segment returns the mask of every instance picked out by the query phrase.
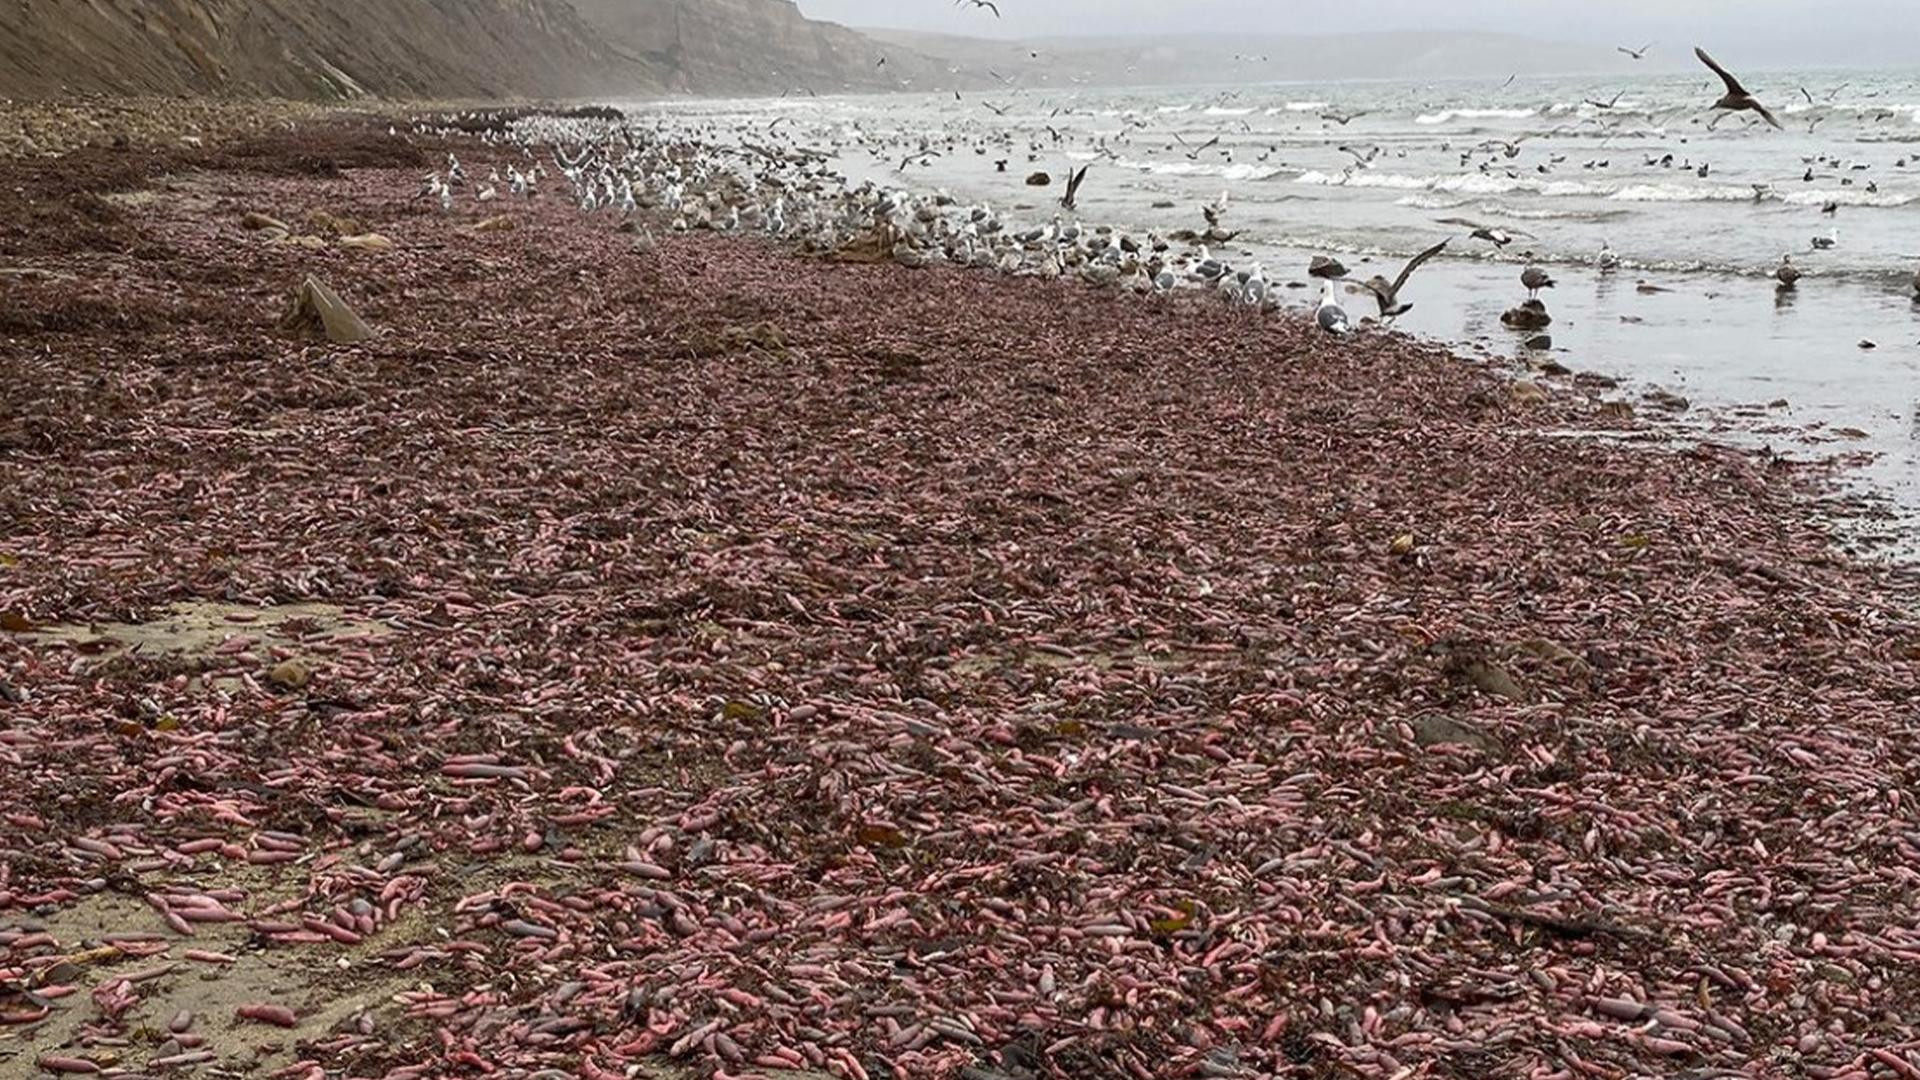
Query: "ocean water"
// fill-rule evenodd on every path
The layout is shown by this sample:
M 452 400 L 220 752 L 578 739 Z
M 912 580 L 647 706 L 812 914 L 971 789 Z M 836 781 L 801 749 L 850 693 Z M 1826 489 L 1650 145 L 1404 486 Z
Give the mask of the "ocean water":
M 1519 336 L 1500 326 L 1499 314 L 1523 298 L 1519 269 L 1534 262 L 1553 272 L 1554 360 L 1627 379 L 1624 395 L 1657 386 L 1690 398 L 1693 422 L 1728 437 L 1799 456 L 1871 454 L 1850 476 L 1895 508 L 1920 519 L 1920 311 L 1911 286 L 1920 264 L 1920 73 L 1740 73 L 1785 126 L 1776 132 L 1751 114 L 1731 114 L 1709 128 L 1720 83 L 1704 71 L 1632 80 L 1538 78 L 1108 90 L 1037 90 L 634 104 L 645 121 L 705 129 L 714 138 L 807 147 L 830 155 L 851 178 L 989 204 L 1011 224 L 1067 218 L 1144 230 L 1205 229 L 1200 207 L 1226 199 L 1222 226 L 1238 234 L 1212 253 L 1239 266 L 1259 261 L 1277 282 L 1301 281 L 1311 253 L 1338 254 L 1363 278 L 1451 235 L 1450 251 L 1421 270 L 1406 292 L 1416 306 L 1398 328 L 1459 347 L 1519 354 Z M 1092 165 L 1074 214 L 1057 207 L 1058 190 L 1025 187 L 1028 172 L 1061 173 Z M 1807 275 L 1796 292 L 1778 293 L 1770 276 L 1786 252 Z M 1512 232 L 1504 251 L 1468 237 L 1450 218 Z M 1603 242 L 1622 260 L 1611 274 L 1595 266 Z M 901 158 L 925 148 L 939 154 L 900 170 Z M 1283 292 L 1304 308 L 1315 292 Z

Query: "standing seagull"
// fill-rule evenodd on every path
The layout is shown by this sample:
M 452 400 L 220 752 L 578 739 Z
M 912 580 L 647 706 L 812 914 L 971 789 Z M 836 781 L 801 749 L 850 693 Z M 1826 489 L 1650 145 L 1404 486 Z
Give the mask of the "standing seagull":
M 1801 271 L 1791 263 L 1790 254 L 1783 254 L 1781 262 L 1773 274 L 1781 291 L 1793 290 L 1803 275 Z
M 1726 93 L 1714 104 L 1713 108 L 1728 111 L 1752 111 L 1757 113 L 1777 130 L 1783 127 L 1773 113 L 1747 92 L 1735 77 L 1705 52 L 1703 48 L 1695 47 L 1696 56 L 1722 79 L 1726 87 Z
M 1351 333 L 1351 323 L 1347 313 L 1337 299 L 1334 282 L 1329 280 L 1324 283 L 1323 295 L 1316 312 L 1316 320 L 1321 330 L 1333 336 L 1344 336 Z
M 1422 264 L 1438 254 L 1448 246 L 1449 241 L 1443 240 L 1412 258 L 1393 282 L 1389 284 L 1383 276 L 1376 275 L 1364 284 L 1364 288 L 1373 294 L 1377 302 L 1381 317 L 1391 319 L 1410 311 L 1413 304 L 1403 302 L 1398 295 L 1411 276 Z
M 1523 270 L 1521 278 L 1524 287 L 1528 290 L 1530 298 L 1537 299 L 1540 290 L 1555 287 L 1555 283 L 1547 272 L 1535 266 L 1529 266 Z

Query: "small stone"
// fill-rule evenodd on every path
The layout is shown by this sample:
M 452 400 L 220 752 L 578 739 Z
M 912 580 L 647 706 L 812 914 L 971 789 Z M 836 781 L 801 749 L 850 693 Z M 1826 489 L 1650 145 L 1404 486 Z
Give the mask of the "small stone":
M 1622 401 L 1603 401 L 1598 408 L 1598 414 L 1601 418 L 1624 421 L 1633 420 L 1636 411 L 1630 403 Z
M 1870 339 L 1861 339 L 1857 346 L 1863 350 L 1872 350 L 1877 348 L 1877 343 Z
M 502 215 L 485 219 L 471 226 L 471 231 L 477 233 L 484 233 L 512 231 L 517 228 L 516 220 L 509 216 Z
M 1524 697 L 1524 692 L 1511 675 L 1502 668 L 1485 660 L 1473 660 L 1461 669 L 1462 676 L 1472 685 L 1486 694 L 1518 701 Z
M 284 234 L 290 234 L 292 230 L 288 225 L 277 219 L 261 213 L 250 211 L 243 216 L 241 224 L 244 229 L 251 231 L 278 230 Z
M 1536 299 L 1531 299 L 1503 313 L 1501 320 L 1504 325 L 1517 330 L 1542 330 L 1551 325 L 1553 320 L 1544 303 Z
M 324 250 L 327 245 L 323 238 L 311 235 L 303 235 L 291 239 L 290 244 L 309 250 Z
M 1153 209 L 1160 210 L 1169 210 L 1177 208 L 1177 204 L 1170 200 L 1159 200 L 1151 204 Z
M 357 219 L 338 217 L 324 210 L 316 210 L 307 215 L 306 224 L 315 234 L 328 235 L 342 238 L 366 234 L 368 230 Z
M 309 276 L 295 293 L 289 310 L 282 318 L 280 324 L 282 330 L 308 336 L 322 336 L 337 344 L 350 344 L 368 340 L 375 336 L 374 331 L 332 290 L 316 278 Z
M 1412 553 L 1416 545 L 1416 539 L 1413 533 L 1404 533 L 1395 537 L 1389 546 L 1389 553 L 1396 556 L 1404 556 Z
M 1553 339 L 1550 334 L 1542 333 L 1529 337 L 1524 344 L 1528 349 L 1540 351 L 1553 349 Z
M 340 247 L 358 250 L 377 251 L 391 251 L 397 246 L 390 238 L 378 233 L 366 233 L 366 234 L 342 236 L 337 242 Z
M 1653 389 L 1643 394 L 1643 399 L 1662 409 L 1674 412 L 1683 412 L 1690 409 L 1690 400 L 1684 397 L 1662 389 Z
M 1469 747 L 1485 753 L 1495 747 L 1494 741 L 1477 728 L 1465 722 L 1437 714 L 1430 714 L 1416 719 L 1411 723 L 1415 741 L 1419 746 L 1453 745 Z
M 1514 383 L 1511 390 L 1511 397 L 1514 402 L 1520 404 L 1541 404 L 1547 402 L 1551 395 L 1541 386 L 1528 380 L 1521 380 Z
M 1769 403 L 1767 407 L 1771 409 L 1784 409 L 1790 407 L 1790 402 L 1784 398 L 1779 398 Z
M 296 690 L 305 688 L 311 680 L 311 671 L 305 664 L 297 660 L 287 660 L 273 667 L 268 674 L 268 678 L 272 683 L 285 689 Z
M 1028 176 L 1026 180 L 1027 186 L 1038 187 L 1044 187 L 1051 184 L 1051 177 L 1046 171 L 1036 171 Z

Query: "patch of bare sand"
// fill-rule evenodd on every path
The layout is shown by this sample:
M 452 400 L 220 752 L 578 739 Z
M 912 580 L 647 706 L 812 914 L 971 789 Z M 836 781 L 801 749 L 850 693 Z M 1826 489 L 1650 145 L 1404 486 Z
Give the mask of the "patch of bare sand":
M 403 1010 L 392 997 L 412 984 L 408 978 L 384 969 L 376 954 L 426 929 L 418 920 L 403 920 L 358 946 L 327 950 L 256 947 L 244 923 L 201 924 L 191 940 L 168 936 L 166 952 L 148 956 L 128 955 L 108 945 L 108 935 L 148 932 L 166 934 L 154 912 L 138 899 L 104 891 L 41 919 L 8 920 L 53 936 L 68 959 L 38 969 L 24 992 L 26 1002 L 42 1001 L 53 1010 L 40 1024 L 0 1028 L 0 1076 L 35 1076 L 42 1058 L 77 1058 L 106 1068 L 148 1069 L 152 1062 L 198 1051 L 214 1055 L 206 1063 L 231 1076 L 263 1075 L 296 1061 L 300 1044 L 352 1029 L 363 1015 L 373 1020 L 373 1030 L 400 1025 Z M 125 1046 L 85 1040 L 83 1028 L 102 1019 L 95 992 L 111 995 L 115 981 L 137 977 L 129 989 L 138 999 L 124 1014 Z M 281 1005 L 293 1011 L 297 1024 L 287 1029 L 239 1018 L 237 1009 L 250 1004 Z M 232 963 L 186 960 L 188 949 L 231 956 Z M 176 1018 L 190 1014 L 191 1022 L 181 1034 L 170 1030 Z M 73 992 L 47 999 L 40 994 L 70 986 Z
M 261 608 L 195 600 L 173 604 L 160 618 L 138 623 L 48 624 L 16 633 L 19 638 L 33 644 L 68 649 L 87 658 L 97 670 L 132 658 L 167 661 L 192 672 L 192 689 L 232 689 L 250 660 L 270 682 L 289 690 L 303 687 L 313 670 L 342 648 L 370 643 L 395 632 L 383 623 L 351 617 L 338 607 L 322 604 L 295 604 Z

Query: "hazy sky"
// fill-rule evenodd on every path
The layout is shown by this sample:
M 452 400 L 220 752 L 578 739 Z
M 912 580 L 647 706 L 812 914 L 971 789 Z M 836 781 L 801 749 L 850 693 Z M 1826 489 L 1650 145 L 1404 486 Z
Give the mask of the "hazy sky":
M 1752 64 L 1920 64 L 1920 0 L 1351 0 L 1340 2 L 1289 0 L 998 0 L 1004 19 L 969 3 L 957 8 L 951 0 L 797 0 L 805 14 L 857 26 L 885 26 L 991 36 L 1193 32 L 1298 34 L 1392 29 L 1494 30 L 1544 38 L 1638 45 L 1650 40 L 1669 44 L 1668 56 L 1687 52 L 1682 46 L 1698 42 Z

